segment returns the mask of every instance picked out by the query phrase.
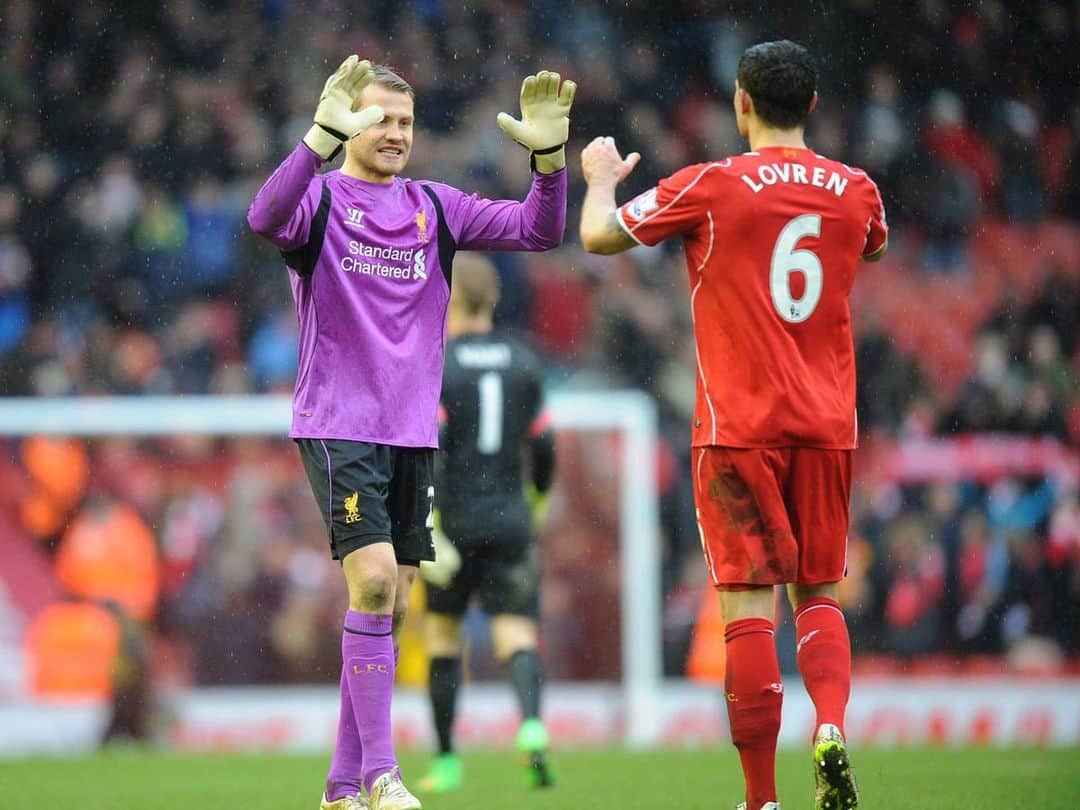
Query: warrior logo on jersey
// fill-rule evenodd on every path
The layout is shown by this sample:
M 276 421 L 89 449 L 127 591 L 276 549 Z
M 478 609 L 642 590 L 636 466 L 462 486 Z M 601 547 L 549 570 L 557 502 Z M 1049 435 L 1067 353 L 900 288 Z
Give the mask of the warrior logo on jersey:
M 359 510 L 358 501 L 359 503 L 359 496 L 358 492 L 354 492 L 353 494 L 344 498 L 343 503 L 346 513 L 344 521 L 347 524 L 358 522 L 362 519 Z
M 641 194 L 630 203 L 629 211 L 634 219 L 640 219 L 647 213 L 657 208 L 657 189 L 654 188 Z
M 363 227 L 362 222 L 365 211 L 350 207 L 346 209 L 348 219 L 343 221 L 345 225 L 353 227 Z
M 416 213 L 415 221 L 418 228 L 418 237 L 420 242 L 422 243 L 426 242 L 428 238 L 426 226 L 426 213 L 423 209 Z

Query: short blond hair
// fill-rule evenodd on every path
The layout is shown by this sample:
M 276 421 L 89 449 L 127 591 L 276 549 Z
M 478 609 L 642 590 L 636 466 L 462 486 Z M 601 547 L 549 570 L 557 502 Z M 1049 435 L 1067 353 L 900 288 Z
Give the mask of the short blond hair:
M 453 306 L 471 316 L 493 312 L 499 300 L 500 294 L 500 285 L 497 270 L 491 260 L 479 254 L 473 253 L 458 253 L 455 257 L 453 268 L 451 302 Z
M 372 73 L 374 77 L 373 83 L 390 90 L 407 94 L 415 101 L 416 95 L 414 90 L 410 84 L 389 66 L 381 65 L 373 65 L 372 69 Z

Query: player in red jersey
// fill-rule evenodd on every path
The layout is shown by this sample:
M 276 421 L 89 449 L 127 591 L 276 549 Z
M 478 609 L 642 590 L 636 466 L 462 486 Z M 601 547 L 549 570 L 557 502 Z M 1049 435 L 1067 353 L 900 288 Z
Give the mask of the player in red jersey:
M 887 227 L 878 189 L 864 172 L 813 153 L 804 142 L 804 120 L 817 103 L 816 66 L 806 49 L 787 40 L 754 45 L 742 54 L 735 83 L 734 108 L 740 133 L 749 140 L 751 152 L 687 167 L 618 208 L 614 190 L 641 159 L 636 152 L 623 159 L 611 138 L 596 138 L 581 154 L 587 189 L 581 220 L 581 238 L 589 252 L 609 254 L 681 235 L 688 267 L 698 362 L 692 445 L 695 495 L 702 545 L 712 580 L 721 597 L 727 649 L 726 692 L 732 738 L 742 761 L 748 810 L 778 809 L 774 771 L 783 689 L 773 637 L 774 586 L 785 585 L 795 612 L 798 667 L 817 711 L 814 750 L 818 810 L 855 809 L 859 801 L 842 731 L 850 688 L 851 644 L 837 598 L 845 567 L 852 452 L 857 440 L 854 351 L 848 298 L 860 260 L 877 261 L 886 251 Z

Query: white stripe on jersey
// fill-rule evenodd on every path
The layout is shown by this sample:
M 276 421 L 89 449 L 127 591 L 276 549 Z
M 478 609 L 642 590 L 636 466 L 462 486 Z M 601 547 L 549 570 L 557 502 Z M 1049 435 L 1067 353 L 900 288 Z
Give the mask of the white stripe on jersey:
M 699 536 L 709 572 L 714 585 L 720 585 L 715 572 L 712 557 L 706 540 L 704 528 L 701 519 L 700 509 L 696 509 L 696 520 L 699 531 Z M 701 447 L 699 450 L 699 455 L 696 467 L 697 467 L 696 481 L 698 486 L 701 487 L 701 465 L 707 448 Z
M 708 248 L 703 259 L 696 269 L 699 278 L 691 293 L 691 312 L 692 322 L 696 322 L 696 316 L 694 310 L 695 299 L 704 279 L 703 272 L 712 251 L 714 242 L 714 223 L 712 214 L 710 211 L 707 216 L 709 225 L 709 239 Z M 699 347 L 696 352 L 697 367 L 701 380 L 703 394 L 711 416 L 712 426 L 710 445 L 716 443 L 717 422 L 714 408 L 709 397 L 706 379 L 701 361 L 701 352 Z

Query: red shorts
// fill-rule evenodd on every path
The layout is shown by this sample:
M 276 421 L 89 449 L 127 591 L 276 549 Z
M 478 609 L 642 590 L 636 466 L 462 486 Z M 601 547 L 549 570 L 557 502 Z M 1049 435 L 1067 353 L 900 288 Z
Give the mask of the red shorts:
M 816 584 L 840 581 L 845 575 L 853 451 L 797 448 L 746 449 L 712 446 L 693 448 L 694 488 L 698 524 L 704 553 L 714 586 L 724 591 L 787 583 Z

